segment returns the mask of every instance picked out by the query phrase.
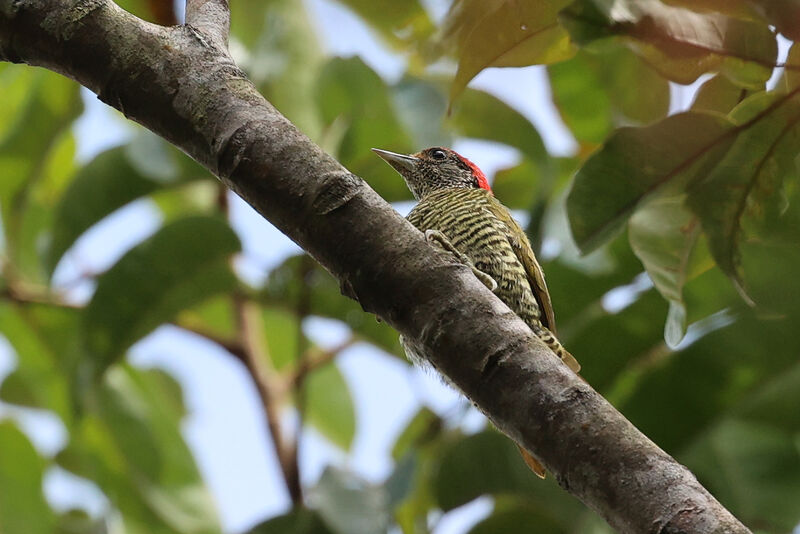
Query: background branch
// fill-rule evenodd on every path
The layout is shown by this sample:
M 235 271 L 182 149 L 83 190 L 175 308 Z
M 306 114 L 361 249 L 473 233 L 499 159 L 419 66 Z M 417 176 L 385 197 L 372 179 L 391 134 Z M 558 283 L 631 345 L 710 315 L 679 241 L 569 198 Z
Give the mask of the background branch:
M 472 276 L 469 270 L 430 250 L 420 235 L 360 179 L 323 152 L 265 101 L 221 47 L 223 22 L 216 10 L 225 4 L 199 2 L 187 18 L 201 34 L 186 27 L 162 28 L 139 20 L 109 1 L 62 0 L 56 1 L 0 0 L 0 59 L 43 66 L 61 73 L 90 88 L 104 101 L 180 147 L 217 176 L 337 277 L 344 293 L 358 299 L 364 309 L 380 316 L 430 356 L 431 363 L 483 410 L 498 428 L 536 453 L 561 485 L 599 513 L 621 532 L 748 532 L 698 483 L 694 476 L 651 442 L 587 384 L 561 364 L 514 314 Z

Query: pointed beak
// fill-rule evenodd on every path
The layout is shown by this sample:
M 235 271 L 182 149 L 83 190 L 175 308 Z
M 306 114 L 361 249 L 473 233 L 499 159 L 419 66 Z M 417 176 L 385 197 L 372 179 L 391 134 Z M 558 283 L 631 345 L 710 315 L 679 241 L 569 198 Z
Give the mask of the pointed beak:
M 421 160 L 418 158 L 413 156 L 400 154 L 380 149 L 372 148 L 372 151 L 388 163 L 403 176 L 407 172 L 412 172 Z

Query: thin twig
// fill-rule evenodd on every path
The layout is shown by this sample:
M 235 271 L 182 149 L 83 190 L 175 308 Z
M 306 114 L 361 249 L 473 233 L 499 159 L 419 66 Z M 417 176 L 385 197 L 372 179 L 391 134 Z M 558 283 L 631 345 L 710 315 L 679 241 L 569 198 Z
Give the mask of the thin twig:
M 307 350 L 304 357 L 293 374 L 289 378 L 290 383 L 295 387 L 303 383 L 309 374 L 334 360 L 341 352 L 352 346 L 359 341 L 358 336 L 352 336 L 341 343 L 328 350 L 323 350 L 317 347 L 313 347 Z
M 307 255 L 302 256 L 297 275 L 301 283 L 301 291 L 296 304 L 296 314 L 298 322 L 297 339 L 297 358 L 299 366 L 303 366 L 307 356 L 307 341 L 303 331 L 303 320 L 310 314 L 311 302 L 311 288 L 307 281 L 315 262 Z M 290 451 L 290 462 L 294 470 L 293 475 L 300 480 L 299 451 L 301 445 L 307 400 L 307 390 L 303 381 L 298 382 L 292 381 L 288 383 L 294 396 L 297 419 Z
M 240 341 L 244 348 L 244 362 L 255 383 L 265 414 L 268 429 L 276 452 L 286 488 L 294 505 L 302 505 L 302 494 L 299 477 L 294 466 L 292 451 L 293 446 L 287 445 L 281 424 L 280 407 L 283 389 L 279 380 L 266 367 L 269 357 L 265 350 L 265 343 L 261 321 L 260 310 L 257 305 L 238 296 L 234 300 L 237 312 Z
M 239 339 L 226 338 L 213 333 L 205 329 L 201 328 L 179 321 L 172 321 L 172 325 L 195 334 L 219 345 L 223 348 L 238 360 L 246 364 L 245 348 Z

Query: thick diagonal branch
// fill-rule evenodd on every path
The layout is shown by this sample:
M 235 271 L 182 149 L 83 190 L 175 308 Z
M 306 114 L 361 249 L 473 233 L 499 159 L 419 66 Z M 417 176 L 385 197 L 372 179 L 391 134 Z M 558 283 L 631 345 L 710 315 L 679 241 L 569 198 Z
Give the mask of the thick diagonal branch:
M 537 455 L 562 486 L 603 515 L 618 531 L 634 533 L 749 532 L 708 493 L 691 474 L 638 431 L 605 400 L 557 360 L 515 315 L 471 275 L 470 270 L 431 250 L 417 232 L 361 180 L 324 153 L 267 103 L 222 49 L 191 27 L 164 28 L 145 23 L 105 0 L 0 0 L 0 59 L 44 66 L 70 77 L 94 91 L 102 100 L 177 145 L 217 175 L 247 202 L 312 255 L 341 281 L 342 289 L 430 354 L 431 363 L 457 385 L 500 429 Z

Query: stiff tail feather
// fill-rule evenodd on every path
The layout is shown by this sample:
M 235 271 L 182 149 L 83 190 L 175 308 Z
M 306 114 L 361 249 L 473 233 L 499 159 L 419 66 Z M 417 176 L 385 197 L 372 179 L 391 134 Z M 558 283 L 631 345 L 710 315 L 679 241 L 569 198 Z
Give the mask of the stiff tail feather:
M 539 477 L 545 480 L 546 472 L 544 466 L 537 460 L 526 450 L 521 446 L 517 445 L 521 455 L 524 461 L 531 471 Z
M 580 371 L 581 367 L 579 363 L 561 344 L 552 332 L 544 326 L 534 325 L 532 328 L 533 332 L 576 374 Z

